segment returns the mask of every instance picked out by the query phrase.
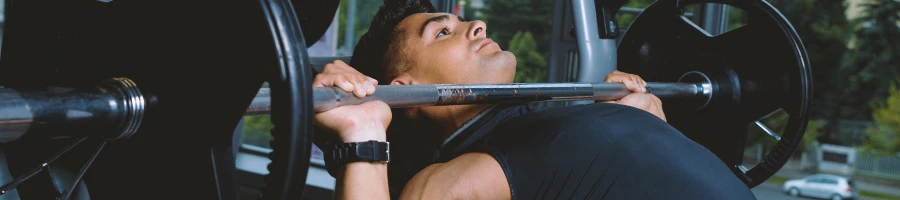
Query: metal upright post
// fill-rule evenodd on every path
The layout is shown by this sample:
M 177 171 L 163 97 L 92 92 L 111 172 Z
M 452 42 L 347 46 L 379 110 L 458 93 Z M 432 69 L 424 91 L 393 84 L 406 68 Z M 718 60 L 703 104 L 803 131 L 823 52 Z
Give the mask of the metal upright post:
M 616 51 L 616 42 L 615 37 L 609 38 L 602 38 L 600 34 L 601 29 L 598 28 L 597 11 L 595 4 L 593 0 L 572 0 L 573 12 L 575 24 L 576 37 L 579 54 L 578 52 L 579 69 L 577 75 L 577 82 L 602 82 L 607 74 L 616 69 L 617 58 Z M 614 22 L 610 20 L 614 28 Z
M 578 49 L 578 53 L 577 82 L 583 82 L 598 83 L 604 81 L 607 74 L 615 70 L 617 65 L 617 45 L 618 29 L 615 18 L 615 14 L 624 3 L 624 0 L 612 1 L 607 1 L 602 5 L 595 5 L 595 0 L 572 0 L 572 7 L 576 38 Z M 593 101 L 575 101 L 570 104 L 584 104 L 593 103 Z
M 344 48 L 348 52 L 353 52 L 354 45 L 355 39 L 355 24 L 356 4 L 356 0 L 348 0 L 346 18 L 346 25 L 344 37 Z
M 709 34 L 714 35 L 718 35 L 726 32 L 728 27 L 729 15 L 728 11 L 729 7 L 725 4 L 709 3 L 705 5 L 704 14 L 703 27 Z

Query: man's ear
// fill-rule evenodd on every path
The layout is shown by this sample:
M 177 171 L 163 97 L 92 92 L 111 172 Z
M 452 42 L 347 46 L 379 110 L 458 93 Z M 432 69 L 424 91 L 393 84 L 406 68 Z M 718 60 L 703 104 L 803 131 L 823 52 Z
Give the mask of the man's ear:
M 390 85 L 411 85 L 414 83 L 413 80 L 412 76 L 407 72 L 405 72 L 399 75 L 390 82 Z

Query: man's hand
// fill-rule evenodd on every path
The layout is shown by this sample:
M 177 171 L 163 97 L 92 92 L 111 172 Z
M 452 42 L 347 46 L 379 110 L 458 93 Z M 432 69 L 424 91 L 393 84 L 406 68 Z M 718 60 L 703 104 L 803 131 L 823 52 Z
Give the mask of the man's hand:
M 357 105 L 343 106 L 324 112 L 315 114 L 315 124 L 323 128 L 338 134 L 339 137 L 342 142 L 361 142 L 371 140 L 386 141 L 386 135 L 385 131 L 391 120 L 391 111 L 388 105 L 380 101 L 372 101 Z M 321 73 L 316 76 L 313 82 L 313 87 L 329 87 L 336 86 L 348 92 L 352 92 L 358 97 L 364 97 L 373 93 L 377 84 L 376 80 L 366 76 L 341 61 L 338 60 L 325 66 Z
M 667 121 L 663 109 L 661 100 L 653 94 L 646 94 L 646 82 L 639 76 L 622 72 L 616 70 L 609 74 L 607 76 L 604 82 L 616 82 L 625 84 L 626 88 L 633 93 L 628 95 L 627 95 L 621 99 L 612 101 L 605 101 L 609 103 L 614 103 L 631 106 L 648 112 L 655 115 L 664 121 Z
M 630 92 L 637 93 L 646 93 L 646 83 L 640 76 L 632 74 L 625 73 L 617 70 L 614 71 L 607 75 L 604 81 L 605 82 L 623 83 Z
M 371 95 L 375 90 L 375 88 L 378 84 L 377 80 L 367 76 L 359 72 L 342 61 L 336 60 L 333 62 L 325 65 L 321 73 L 316 76 L 313 81 L 313 87 L 327 87 L 336 86 L 341 88 L 348 92 L 352 92 L 358 97 L 364 97 L 367 95 Z

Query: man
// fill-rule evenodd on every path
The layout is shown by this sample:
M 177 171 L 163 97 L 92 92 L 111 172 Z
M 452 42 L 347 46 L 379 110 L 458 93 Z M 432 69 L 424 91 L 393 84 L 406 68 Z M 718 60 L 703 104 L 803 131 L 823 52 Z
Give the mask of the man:
M 351 162 L 334 168 L 337 181 L 335 195 L 341 199 L 387 199 L 393 196 L 402 199 L 572 199 L 754 199 L 749 189 L 711 152 L 690 140 L 666 123 L 660 100 L 643 89 L 646 83 L 634 75 L 614 71 L 605 81 L 623 83 L 633 93 L 617 101 L 561 108 L 535 108 L 525 105 L 472 105 L 425 107 L 392 110 L 382 102 L 375 101 L 353 106 L 341 107 L 315 115 L 317 126 L 336 134 L 338 144 L 371 141 L 387 141 L 387 133 L 403 135 L 405 143 L 417 147 L 403 149 L 391 147 L 391 156 L 416 153 L 427 155 L 437 148 L 437 155 L 404 158 L 403 162 L 416 160 L 428 163 L 427 167 L 408 167 L 391 174 L 389 185 L 388 165 L 380 162 Z M 486 37 L 487 26 L 481 21 L 463 21 L 460 17 L 438 12 L 426 1 L 387 2 L 376 14 L 369 30 L 359 42 L 350 66 L 340 61 L 327 65 L 314 81 L 314 87 L 336 86 L 362 97 L 373 93 L 378 82 L 394 85 L 435 84 L 499 84 L 512 82 L 516 65 L 514 56 Z M 430 138 L 441 140 L 410 140 L 409 137 Z M 329 145 L 322 147 L 328 153 Z

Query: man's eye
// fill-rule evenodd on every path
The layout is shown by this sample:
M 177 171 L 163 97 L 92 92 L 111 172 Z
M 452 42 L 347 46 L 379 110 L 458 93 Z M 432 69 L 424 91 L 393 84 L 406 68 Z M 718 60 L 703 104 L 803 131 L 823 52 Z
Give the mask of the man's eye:
M 441 37 L 442 36 L 447 35 L 449 34 L 449 30 L 447 28 L 443 28 L 437 35 L 437 37 Z

